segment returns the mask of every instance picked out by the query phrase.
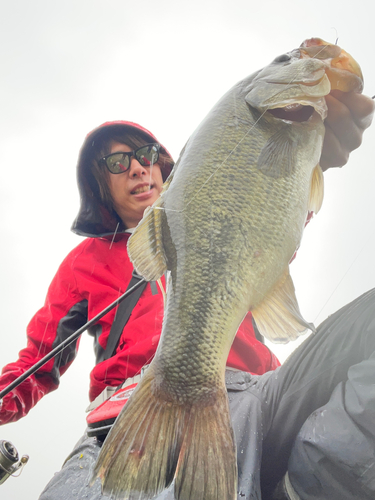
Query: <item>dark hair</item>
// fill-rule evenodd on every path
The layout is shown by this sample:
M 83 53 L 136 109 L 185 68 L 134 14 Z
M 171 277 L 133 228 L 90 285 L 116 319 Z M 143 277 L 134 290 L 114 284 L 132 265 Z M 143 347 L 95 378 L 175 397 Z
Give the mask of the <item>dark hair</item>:
M 104 129 L 98 138 L 94 139 L 85 159 L 86 162 L 90 163 L 92 173 L 96 181 L 98 187 L 97 191 L 99 195 L 101 203 L 112 212 L 115 212 L 113 201 L 108 184 L 108 179 L 110 174 L 104 165 L 99 164 L 99 160 L 110 153 L 111 145 L 113 141 L 125 144 L 134 150 L 144 145 L 156 141 L 146 133 L 121 125 L 123 126 L 112 126 Z M 159 152 L 159 159 L 157 163 L 160 166 L 163 179 L 165 181 L 173 167 L 174 163 L 172 159 L 162 146 Z

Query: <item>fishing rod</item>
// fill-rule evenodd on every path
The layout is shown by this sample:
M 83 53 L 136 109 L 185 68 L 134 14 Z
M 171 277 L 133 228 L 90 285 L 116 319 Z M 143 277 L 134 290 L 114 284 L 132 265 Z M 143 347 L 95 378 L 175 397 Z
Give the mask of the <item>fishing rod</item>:
M 84 325 L 73 333 L 58 346 L 46 355 L 29 369 L 11 383 L 0 392 L 0 409 L 1 407 L 3 398 L 15 388 L 19 386 L 22 382 L 32 375 L 51 359 L 57 355 L 65 348 L 81 336 L 81 334 L 93 325 L 115 307 L 121 303 L 125 298 L 141 286 L 146 280 L 142 277 L 135 285 L 130 288 L 104 309 Z M 29 460 L 29 455 L 23 455 L 20 460 L 17 450 L 11 442 L 0 439 L 0 485 L 4 483 L 9 477 L 17 472 L 21 473 L 23 468 Z

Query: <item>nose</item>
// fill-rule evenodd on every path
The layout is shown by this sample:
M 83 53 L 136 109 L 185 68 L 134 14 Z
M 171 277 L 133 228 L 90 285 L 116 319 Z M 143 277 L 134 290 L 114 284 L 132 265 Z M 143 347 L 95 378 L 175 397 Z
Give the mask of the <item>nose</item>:
M 141 165 L 135 157 L 132 157 L 131 159 L 129 171 L 129 176 L 133 178 L 138 177 L 142 177 L 142 176 L 147 174 L 147 172 L 146 168 Z

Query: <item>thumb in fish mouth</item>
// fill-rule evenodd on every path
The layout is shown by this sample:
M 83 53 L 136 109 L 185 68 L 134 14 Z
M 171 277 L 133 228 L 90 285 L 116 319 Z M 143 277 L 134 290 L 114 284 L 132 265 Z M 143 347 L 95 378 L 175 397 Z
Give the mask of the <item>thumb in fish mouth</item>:
M 319 38 L 311 38 L 303 42 L 300 47 L 301 57 L 310 57 L 324 61 L 326 65 L 326 73 L 330 81 L 332 89 L 337 89 L 346 92 L 354 91 L 359 92 L 363 92 L 363 75 L 360 67 L 356 60 L 347 52 L 337 45 L 330 44 Z M 345 72 L 345 77 L 342 76 Z

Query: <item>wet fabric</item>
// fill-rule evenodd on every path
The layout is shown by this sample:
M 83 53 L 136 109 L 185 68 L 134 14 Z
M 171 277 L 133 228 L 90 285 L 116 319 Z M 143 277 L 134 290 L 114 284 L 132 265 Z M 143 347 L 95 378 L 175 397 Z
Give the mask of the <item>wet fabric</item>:
M 346 432 L 348 417 L 356 419 L 356 425 L 362 428 L 363 436 L 374 438 L 374 416 L 375 396 L 373 388 L 375 345 L 375 290 L 371 290 L 327 319 L 293 354 L 284 365 L 274 371 L 258 376 L 239 371 L 227 370 L 226 379 L 231 416 L 236 440 L 239 481 L 237 500 L 271 500 L 272 491 L 287 470 L 289 457 L 297 435 L 302 427 L 293 451 L 290 466 L 291 481 L 295 489 L 298 481 L 301 488 L 298 492 L 302 499 L 354 499 L 363 500 L 375 497 L 375 469 L 367 459 L 371 444 L 358 458 L 358 449 L 339 440 L 340 432 Z M 338 449 L 337 457 L 345 457 L 347 465 L 353 464 L 360 459 L 368 464 L 362 470 L 363 486 L 350 490 L 352 496 L 341 496 L 334 491 L 335 483 L 330 480 L 330 472 L 323 467 L 320 473 L 332 487 L 328 496 L 325 491 L 315 496 L 302 496 L 307 477 L 312 480 L 311 457 L 305 452 L 306 459 L 297 468 L 291 464 L 300 461 L 300 441 L 306 448 L 307 434 L 311 428 L 310 421 L 316 420 L 316 410 L 326 405 L 334 410 L 342 400 L 343 386 L 351 396 L 349 408 L 344 404 L 330 427 L 319 426 L 320 443 L 332 443 L 331 449 Z M 85 498 L 89 500 L 108 499 L 100 495 L 99 480 L 89 491 L 88 480 L 101 446 L 97 439 L 84 436 L 60 472 L 54 476 L 39 500 L 57 500 Z M 156 496 L 155 500 L 173 500 L 173 484 L 169 489 Z M 372 388 L 369 393 L 364 386 L 361 391 L 361 381 L 368 377 Z M 328 448 L 321 445 L 316 451 L 324 456 Z M 356 496 L 359 491 L 371 496 Z M 338 459 L 335 466 L 338 470 L 341 466 Z
M 348 372 L 348 381 L 338 384 L 328 403 L 317 410 L 307 419 L 296 439 L 289 462 L 289 477 L 292 485 L 301 500 L 319 500 L 325 498 L 332 500 L 373 500 L 375 496 L 375 352 L 369 359 L 351 367 Z
M 296 436 L 306 420 L 314 411 L 328 403 L 333 393 L 346 385 L 354 367 L 365 375 L 365 370 L 375 351 L 375 288 L 358 298 L 328 318 L 318 329 L 317 334 L 310 336 L 287 360 L 280 371 L 281 379 L 278 383 L 276 406 L 269 429 L 265 429 L 261 475 L 263 499 L 268 499 L 271 491 L 287 470 L 287 465 Z M 332 443 L 332 447 L 341 446 L 340 455 L 347 456 L 348 464 L 355 451 L 348 449 L 344 442 L 340 444 L 328 428 L 322 426 L 319 430 L 321 442 Z M 361 411 L 370 428 L 375 432 L 373 414 L 369 407 L 375 405 L 373 392 L 369 395 L 370 401 L 363 405 Z M 345 419 L 341 418 L 331 424 L 339 429 L 345 427 Z M 328 495 L 324 492 L 323 496 L 316 497 L 320 499 L 328 498 L 338 500 L 346 497 Z M 307 477 L 311 472 L 311 465 L 304 473 Z M 375 498 L 375 481 L 374 483 L 371 498 Z M 316 498 L 303 495 L 303 499 Z M 371 385 L 375 383 L 373 373 Z M 343 407 L 343 416 L 347 410 Z M 291 478 L 292 486 L 296 486 Z M 336 466 L 341 467 L 337 461 Z

